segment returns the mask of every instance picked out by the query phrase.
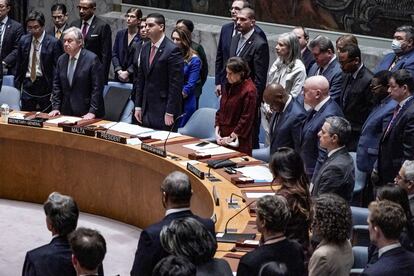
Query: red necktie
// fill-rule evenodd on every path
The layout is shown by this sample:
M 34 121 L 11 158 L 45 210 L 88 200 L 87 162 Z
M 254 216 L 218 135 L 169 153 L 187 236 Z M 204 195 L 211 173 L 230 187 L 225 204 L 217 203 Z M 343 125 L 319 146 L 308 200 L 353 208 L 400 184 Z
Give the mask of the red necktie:
M 399 105 L 397 105 L 394 111 L 393 116 L 389 124 L 388 125 L 384 135 L 384 137 L 388 134 L 392 127 L 399 112 L 401 108 L 401 106 Z
M 151 48 L 151 50 L 149 58 L 149 65 L 152 65 L 152 63 L 154 59 L 157 49 L 157 48 L 154 44 Z
M 88 28 L 88 23 L 86 22 L 84 22 L 82 29 L 82 34 L 84 38 L 86 37 Z

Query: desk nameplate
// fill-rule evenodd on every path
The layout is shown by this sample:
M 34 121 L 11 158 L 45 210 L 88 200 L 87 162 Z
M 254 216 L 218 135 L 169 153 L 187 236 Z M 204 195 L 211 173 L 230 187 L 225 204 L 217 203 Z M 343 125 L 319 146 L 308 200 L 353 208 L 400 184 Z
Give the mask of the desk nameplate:
M 62 128 L 64 132 L 67 132 L 80 135 L 95 137 L 95 132 L 94 130 L 83 127 L 77 126 L 63 126 Z
M 34 127 L 43 128 L 43 121 L 39 120 L 30 120 L 24 119 L 10 118 L 9 116 L 8 120 L 8 124 L 11 124 L 25 126 Z
M 96 137 L 100 139 L 111 141 L 117 143 L 123 144 L 127 144 L 127 138 L 121 136 L 108 133 L 104 131 L 100 131 L 96 132 Z

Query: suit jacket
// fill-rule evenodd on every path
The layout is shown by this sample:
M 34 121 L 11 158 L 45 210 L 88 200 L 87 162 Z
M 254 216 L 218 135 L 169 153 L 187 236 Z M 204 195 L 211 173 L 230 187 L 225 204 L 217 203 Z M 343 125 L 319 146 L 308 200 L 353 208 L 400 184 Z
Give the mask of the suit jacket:
M 67 76 L 69 58 L 69 54 L 62 55 L 58 60 L 55 77 L 53 83 L 52 102 L 52 110 L 59 110 L 63 115 L 82 116 L 88 113 L 94 113 L 98 117 L 102 117 L 104 114 L 104 109 L 102 92 L 103 90 L 103 81 L 102 66 L 97 56 L 89 50 L 82 49 L 79 56 L 73 78 L 72 85 L 70 85 Z
M 135 275 L 144 276 L 151 275 L 152 271 L 155 266 L 160 260 L 169 255 L 164 250 L 161 245 L 160 238 L 160 233 L 163 227 L 170 224 L 173 220 L 181 218 L 192 217 L 196 219 L 204 225 L 213 235 L 215 237 L 214 223 L 211 219 L 207 219 L 201 218 L 195 215 L 190 211 L 183 211 L 181 212 L 173 213 L 163 218 L 161 221 L 150 226 L 141 233 L 133 265 L 131 272 L 131 276 Z
M 313 185 L 313 189 L 311 190 L 311 194 L 313 197 L 317 197 L 321 194 L 326 193 L 334 193 L 340 196 L 349 202 L 351 202 L 355 179 L 355 172 L 353 160 L 345 147 L 331 154 L 322 165 L 317 173 L 313 177 L 312 181 Z
M 205 51 L 202 45 L 195 42 L 191 42 L 191 48 L 196 52 L 200 59 L 202 63 L 201 66 L 200 74 L 200 78 L 194 91 L 196 98 L 199 98 L 202 92 L 202 90 L 203 86 L 206 81 L 208 76 L 208 72 L 209 68 L 208 67 L 208 63 Z
M 329 95 L 339 104 L 340 104 L 340 100 L 342 81 L 343 83 L 342 76 L 342 71 L 340 65 L 338 61 L 338 58 L 335 58 L 322 73 L 322 75 L 326 77 L 329 82 L 330 88 Z M 317 75 L 318 73 L 319 68 L 318 64 L 314 63 L 310 69 L 309 72 L 308 77 Z
M 270 122 L 270 156 L 280 147 L 289 147 L 298 151 L 300 147 L 300 139 L 301 129 L 303 122 L 306 118 L 307 114 L 303 107 L 292 98 L 291 102 L 281 114 L 274 113 Z
M 24 30 L 21 24 L 14 20 L 9 17 L 3 29 L 4 31 L 3 40 L 1 50 L 1 58 L 7 65 L 8 70 L 8 74 L 15 74 L 15 68 L 17 56 L 18 43 L 21 37 L 24 33 Z
M 314 57 L 312 53 L 308 47 L 307 46 L 302 54 L 302 59 L 304 64 L 306 68 L 306 72 L 308 76 L 309 75 L 309 71 L 312 66 L 315 62 L 315 61 Z
M 222 26 L 218 43 L 217 50 L 215 66 L 215 85 L 223 84 L 222 85 L 226 82 L 226 74 L 225 67 L 226 63 L 230 56 L 230 48 L 234 27 L 234 22 L 230 22 Z M 267 43 L 267 39 L 265 34 L 261 28 L 255 25 L 255 30 Z
M 331 97 L 319 110 L 311 119 L 307 118 L 304 123 L 301 131 L 300 154 L 305 164 L 306 172 L 311 180 L 313 174 L 317 172 L 319 168 L 325 159 L 326 155 L 326 151 L 319 147 L 319 139 L 317 135 L 325 121 L 326 118 L 332 116 L 344 116 L 340 108 Z
M 361 129 L 361 135 L 359 139 L 356 158 L 358 170 L 369 173 L 372 171 L 375 161 L 377 160 L 380 140 L 383 132 L 387 128 L 388 124 L 392 117 L 393 111 L 398 103 L 389 96 L 383 99 L 381 103 L 374 107 L 372 111 L 369 115 Z
M 337 244 L 329 243 L 323 240 L 322 240 L 313 253 L 310 259 L 309 264 L 309 276 L 322 276 L 327 275 L 344 276 L 348 276 L 353 265 L 354 261 L 352 250 L 352 247 L 349 241 L 347 240 L 342 244 Z
M 58 236 L 52 239 L 50 243 L 37 248 L 27 252 L 24 263 L 23 267 L 22 276 L 34 276 L 38 275 L 47 276 L 53 276 L 57 275 L 66 276 L 75 276 L 76 272 L 72 264 L 71 259 L 72 252 L 69 243 L 66 238 Z
M 407 53 L 400 56 L 399 59 L 391 71 L 394 72 L 400 69 L 406 69 L 410 71 L 413 76 L 414 74 L 414 50 L 411 50 L 411 51 Z M 374 72 L 376 73 L 383 70 L 389 70 L 390 67 L 396 57 L 396 54 L 392 52 L 384 56 L 382 60 L 375 69 Z
M 250 77 L 253 81 L 255 83 L 258 95 L 259 103 L 261 103 L 263 93 L 266 86 L 267 78 L 267 73 L 269 66 L 269 48 L 267 42 L 260 35 L 260 34 L 255 31 L 245 43 L 244 46 L 238 55 L 236 53 L 241 34 L 236 35 L 232 38 L 230 46 L 230 53 L 229 57 L 237 56 L 241 57 L 248 63 L 250 70 Z
M 363 65 L 354 80 L 352 73 L 347 73 L 343 75 L 343 81 L 341 91 L 341 105 L 345 118 L 350 122 L 352 131 L 350 144 L 348 146 L 349 151 L 356 151 L 357 144 L 359 139 L 362 127 L 372 109 L 373 102 L 372 93 L 369 87 L 373 75 L 371 71 Z
M 400 247 L 388 251 L 382 254 L 378 261 L 372 264 L 368 264 L 362 273 L 362 275 L 371 276 L 391 276 L 395 275 L 404 276 L 414 275 L 414 254 Z
M 380 141 L 378 161 L 378 171 L 381 183 L 385 184 L 392 181 L 399 171 L 404 160 L 414 160 L 414 96 L 400 110 L 391 128 L 388 132 L 384 131 Z
M 184 61 L 180 50 L 172 41 L 165 37 L 155 55 L 151 66 L 149 63 L 149 59 L 151 47 L 151 42 L 145 43 L 142 47 L 136 85 L 136 97 L 135 106 L 142 108 L 142 117 L 144 126 L 157 129 L 170 129 L 165 125 L 164 118 L 165 114 L 168 113 L 177 116 L 181 114 L 182 106 L 182 96 L 181 92 L 184 84 L 183 71 Z
M 133 64 L 134 60 L 133 60 L 135 48 L 134 45 L 140 43 L 141 41 L 139 34 L 135 36 L 128 46 L 128 29 L 124 29 L 117 32 L 112 52 L 112 62 L 114 69 L 115 75 L 115 79 L 118 80 L 118 76 L 116 72 L 120 70 L 127 70 L 129 73 L 130 82 L 132 83 L 133 79 Z
M 96 16 L 95 15 L 89 28 L 88 32 L 84 40 L 84 48 L 89 50 L 93 52 L 97 55 L 103 66 L 102 73 L 104 77 L 103 79 L 105 84 L 107 83 L 111 61 L 112 53 L 112 34 L 110 26 L 101 19 Z M 79 19 L 74 21 L 71 25 L 82 29 L 83 22 Z
M 46 28 L 46 33 L 54 37 L 56 36 L 55 30 L 55 26 L 53 25 Z M 63 33 L 65 30 L 69 28 L 69 24 L 67 23 L 66 23 L 63 29 L 62 34 L 59 40 L 63 43 L 63 37 L 64 39 Z
M 51 93 L 53 84 L 53 80 L 56 66 L 58 58 L 63 54 L 63 50 L 62 43 L 54 37 L 47 34 L 45 34 L 42 43 L 40 55 L 40 68 L 42 72 L 43 77 L 45 78 L 48 85 L 48 91 L 43 91 L 43 94 L 47 94 Z M 30 53 L 33 37 L 31 34 L 28 34 L 23 36 L 19 42 L 17 58 L 15 82 L 15 87 L 20 88 L 26 75 L 27 70 L 30 63 Z

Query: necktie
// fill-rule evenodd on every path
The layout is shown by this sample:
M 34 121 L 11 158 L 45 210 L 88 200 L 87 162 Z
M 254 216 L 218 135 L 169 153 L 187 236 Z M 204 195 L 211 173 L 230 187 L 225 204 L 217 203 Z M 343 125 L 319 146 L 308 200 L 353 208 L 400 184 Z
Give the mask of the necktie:
M 86 22 L 84 22 L 82 29 L 82 34 L 84 38 L 86 37 L 88 29 L 88 23 Z
M 313 118 L 317 111 L 314 109 L 312 109 L 309 113 L 308 118 L 307 116 L 306 122 L 308 122 Z
M 149 58 L 149 65 L 152 65 L 157 49 L 157 48 L 154 44 L 151 48 L 151 50 Z
M 318 75 L 322 75 L 324 70 L 324 68 L 323 67 L 319 67 L 319 71 Z
M 4 23 L 2 22 L 0 22 L 0 54 L 1 52 L 3 42 L 3 38 L 2 38 L 4 30 Z
M 387 136 L 387 135 L 393 126 L 393 124 L 394 124 L 399 112 L 401 109 L 400 105 L 397 105 L 394 111 L 393 116 L 389 124 L 388 125 L 384 135 L 384 137 Z
M 33 42 L 33 50 L 31 66 L 30 78 L 33 83 L 36 79 L 36 70 L 37 58 L 39 43 L 40 42 L 36 39 L 34 39 Z
M 236 24 L 233 29 L 232 36 L 233 37 L 238 33 Z
M 57 30 L 55 34 L 55 38 L 60 39 L 62 33 L 61 30 Z
M 236 56 L 239 56 L 240 53 L 244 47 L 246 39 L 242 36 L 241 35 L 238 43 L 238 46 L 236 52 Z
M 70 58 L 68 69 L 67 77 L 68 77 L 69 84 L 72 85 L 73 78 L 75 69 L 75 63 L 76 59 L 74 58 Z

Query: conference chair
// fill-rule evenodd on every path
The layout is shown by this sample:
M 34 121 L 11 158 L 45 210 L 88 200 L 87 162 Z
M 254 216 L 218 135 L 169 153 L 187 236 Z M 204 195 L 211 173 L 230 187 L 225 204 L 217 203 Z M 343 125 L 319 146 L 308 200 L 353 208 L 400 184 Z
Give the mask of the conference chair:
M 267 163 L 269 162 L 270 156 L 270 146 L 269 146 L 258 149 L 253 149 L 252 153 L 252 157 L 256 159 L 261 160 Z
M 206 108 L 204 107 L 218 109 L 219 107 L 219 97 L 216 96 L 215 91 L 216 88 L 215 83 L 215 79 L 216 78 L 208 76 L 206 81 L 202 89 L 202 93 L 199 99 L 199 108 Z
M 3 78 L 3 84 L 1 85 L 5 86 L 8 86 L 15 87 L 14 84 L 14 75 L 4 75 Z
M 354 162 L 355 172 L 355 183 L 353 192 L 353 196 L 352 200 L 351 205 L 356 206 L 360 206 L 362 205 L 363 191 L 365 187 L 367 179 L 367 173 L 361 171 L 357 168 L 356 159 L 356 152 L 350 152 L 350 154 Z
M 366 208 L 351 206 L 352 220 L 352 236 L 351 240 L 353 245 L 356 246 L 356 245 L 361 246 L 369 246 L 370 242 L 369 235 L 367 219 L 369 213 L 368 208 Z
M 210 108 L 200 108 L 195 111 L 188 121 L 184 127 L 178 129 L 178 132 L 181 134 L 190 136 L 211 141 L 215 141 L 215 130 L 214 125 L 215 123 L 216 109 Z
M 19 111 L 20 109 L 21 111 L 20 102 L 20 91 L 14 87 L 10 86 L 7 86 L 3 85 L 0 92 L 0 105 L 4 103 L 8 104 L 10 108 L 10 109 Z
M 360 275 L 367 264 L 368 260 L 368 247 L 362 246 L 354 246 L 352 249 L 354 257 L 354 263 L 352 268 L 350 272 L 350 275 Z
M 113 82 L 111 81 L 104 87 L 103 94 L 105 109 L 105 114 L 104 119 L 112 121 L 132 123 L 132 119 L 134 108 L 134 103 L 130 98 L 132 90 L 132 84 L 128 83 Z

